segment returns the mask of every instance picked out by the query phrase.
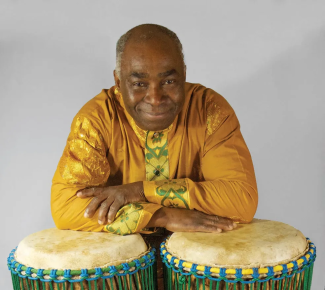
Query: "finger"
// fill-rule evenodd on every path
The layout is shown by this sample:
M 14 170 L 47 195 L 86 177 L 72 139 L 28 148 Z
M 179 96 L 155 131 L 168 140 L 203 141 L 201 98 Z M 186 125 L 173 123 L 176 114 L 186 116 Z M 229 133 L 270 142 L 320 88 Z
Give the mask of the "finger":
M 222 218 L 222 222 L 228 225 L 229 230 L 232 230 L 236 228 L 237 227 L 237 223 L 232 220 L 228 218 L 223 218 L 222 216 L 221 220 Z
M 88 218 L 92 218 L 103 200 L 106 198 L 104 197 L 94 197 L 91 201 L 87 207 L 85 212 L 84 217 Z
M 117 212 L 123 205 L 120 201 L 116 198 L 112 204 L 111 205 L 109 209 L 109 211 L 107 217 L 107 222 L 110 223 L 115 219 Z
M 108 198 L 102 202 L 99 208 L 98 221 L 99 224 L 103 224 L 105 223 L 108 212 L 108 210 L 114 200 L 115 199 L 108 197 L 110 198 Z
M 86 198 L 93 197 L 99 195 L 99 192 L 102 191 L 98 188 L 92 187 L 93 188 L 88 188 L 81 190 L 77 192 L 77 197 L 82 198 Z
M 199 231 L 202 232 L 218 233 L 221 233 L 222 231 L 222 229 L 218 227 L 213 226 L 215 225 L 208 224 L 204 224 L 206 225 L 201 225 L 203 226 L 199 227 Z
M 210 224 L 214 225 L 214 226 L 223 230 L 230 231 L 228 230 L 233 230 L 237 225 L 235 227 L 233 221 L 229 219 L 216 216 L 211 216 L 211 218 L 209 220 Z
M 227 225 L 233 228 L 237 227 L 237 224 L 231 219 L 223 217 L 218 216 L 214 217 L 217 218 L 218 222 L 221 224 Z

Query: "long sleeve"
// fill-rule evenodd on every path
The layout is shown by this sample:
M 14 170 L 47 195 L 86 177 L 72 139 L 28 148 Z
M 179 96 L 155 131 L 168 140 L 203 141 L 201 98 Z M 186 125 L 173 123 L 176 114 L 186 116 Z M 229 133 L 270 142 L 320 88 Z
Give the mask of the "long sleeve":
M 97 118 L 89 115 L 86 116 L 79 114 L 73 120 L 67 143 L 60 160 L 52 182 L 51 201 L 51 209 L 53 218 L 56 225 L 59 229 L 66 229 L 86 231 L 105 231 L 122 235 L 140 232 L 147 224 L 156 210 L 160 209 L 161 205 L 147 203 L 127 205 L 120 209 L 113 223 L 109 225 L 102 225 L 98 224 L 98 210 L 93 218 L 89 219 L 83 216 L 86 208 L 92 199 L 81 199 L 76 196 L 77 191 L 88 187 L 101 186 L 105 186 L 110 173 L 110 167 L 106 155 L 111 136 L 109 126 L 102 123 L 101 118 Z
M 236 221 L 245 222 L 250 222 L 256 211 L 258 200 L 257 188 L 251 156 L 240 131 L 240 126 L 235 113 L 228 103 L 222 104 L 226 107 L 221 109 L 215 102 L 211 101 L 207 103 L 207 123 L 205 144 L 201 164 L 201 172 L 203 181 L 195 182 L 188 178 L 156 181 L 148 181 L 144 182 L 144 191 L 148 201 L 170 207 L 177 207 L 197 210 L 208 214 L 217 215 L 230 218 Z

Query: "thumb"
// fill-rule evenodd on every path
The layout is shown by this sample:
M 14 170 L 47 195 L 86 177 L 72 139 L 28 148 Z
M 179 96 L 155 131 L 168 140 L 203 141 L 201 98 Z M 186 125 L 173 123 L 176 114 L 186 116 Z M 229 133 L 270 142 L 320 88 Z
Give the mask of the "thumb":
M 90 188 L 83 189 L 77 192 L 77 197 L 82 198 L 94 197 L 96 195 L 97 191 L 98 190 L 94 187 Z

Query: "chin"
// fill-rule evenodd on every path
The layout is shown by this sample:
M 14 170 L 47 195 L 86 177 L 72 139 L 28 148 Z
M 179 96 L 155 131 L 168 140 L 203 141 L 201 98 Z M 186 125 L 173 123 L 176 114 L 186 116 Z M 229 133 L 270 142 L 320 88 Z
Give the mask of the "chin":
M 150 125 L 146 124 L 146 128 L 143 130 L 156 131 L 162 131 L 167 128 L 169 127 L 169 125 L 165 126 L 160 124 L 159 125 L 155 125 L 151 124 Z
M 138 126 L 139 127 L 144 130 L 155 131 L 161 131 L 168 128 L 173 122 L 174 118 L 175 120 L 174 116 L 169 116 L 166 118 L 159 118 L 155 120 L 153 119 L 155 118 L 147 118 L 143 116 L 141 116 L 141 118 L 134 119 L 134 120 Z
M 143 129 L 143 130 L 156 131 L 163 131 L 163 130 L 168 128 L 172 123 L 173 122 L 167 123 L 162 123 L 160 122 L 159 124 L 148 121 L 142 124 L 139 127 Z

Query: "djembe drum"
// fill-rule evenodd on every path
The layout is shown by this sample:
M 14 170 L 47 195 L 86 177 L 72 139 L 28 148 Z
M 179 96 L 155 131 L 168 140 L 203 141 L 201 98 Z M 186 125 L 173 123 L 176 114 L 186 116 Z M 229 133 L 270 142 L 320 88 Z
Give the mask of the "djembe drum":
M 273 221 L 255 219 L 249 224 L 239 224 L 235 230 L 218 234 L 210 233 L 174 233 L 162 243 L 160 249 L 165 268 L 165 290 L 177 289 L 184 290 L 212 289 L 217 290 L 273 290 L 277 289 L 300 290 L 310 289 L 312 278 L 313 266 L 316 255 L 315 247 L 308 238 L 306 239 L 301 232 L 286 224 Z
M 11 271 L 13 286 L 14 290 L 109 290 L 116 289 L 139 290 L 155 290 L 155 249 L 149 249 L 140 234 L 121 236 L 105 233 L 94 233 L 48 229 L 30 235 L 21 241 L 17 248 L 12 251 L 8 259 L 8 266 Z

